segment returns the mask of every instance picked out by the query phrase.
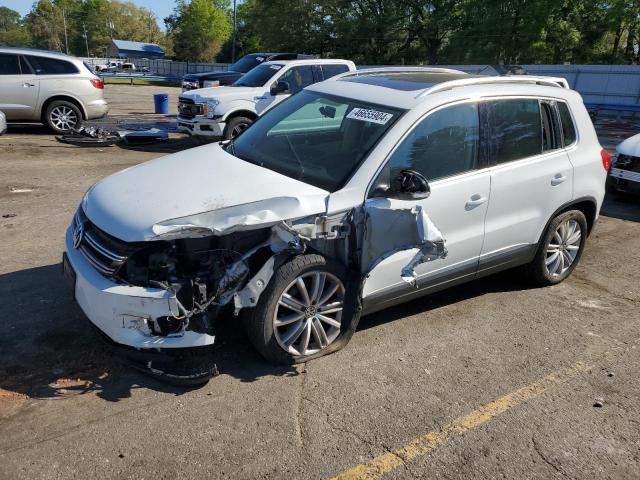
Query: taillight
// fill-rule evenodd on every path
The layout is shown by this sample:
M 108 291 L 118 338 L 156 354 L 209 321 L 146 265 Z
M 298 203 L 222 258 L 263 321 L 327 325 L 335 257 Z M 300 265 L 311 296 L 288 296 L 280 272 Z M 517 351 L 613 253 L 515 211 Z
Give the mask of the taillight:
M 601 151 L 601 156 L 602 162 L 604 169 L 608 172 L 611 166 L 611 157 L 609 153 L 603 148 Z
M 104 81 L 101 79 L 90 79 L 91 84 L 96 88 L 99 89 L 104 89 Z

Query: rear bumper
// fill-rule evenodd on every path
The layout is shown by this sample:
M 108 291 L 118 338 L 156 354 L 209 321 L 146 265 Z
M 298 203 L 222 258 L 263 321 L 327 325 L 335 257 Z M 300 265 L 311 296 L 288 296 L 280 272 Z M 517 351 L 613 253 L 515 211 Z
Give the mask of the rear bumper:
M 101 100 L 96 100 L 89 103 L 86 106 L 87 119 L 89 120 L 103 117 L 108 114 L 109 108 L 107 102 L 103 99 L 99 99 Z
M 606 181 L 607 189 L 636 195 L 640 195 L 640 173 L 613 168 L 610 171 Z
M 144 327 L 144 320 L 167 316 L 179 316 L 176 295 L 165 290 L 123 285 L 111 281 L 97 272 L 77 249 L 73 248 L 73 236 L 71 227 L 66 231 L 65 248 L 68 259 L 75 273 L 74 295 L 77 302 L 90 321 L 114 342 L 139 349 L 178 348 L 187 348 L 214 344 L 214 336 L 186 330 L 181 336 L 161 336 L 149 334 Z
M 178 117 L 177 120 L 179 131 L 195 136 L 218 137 L 222 137 L 226 123 L 219 123 L 213 120 L 206 121 L 190 119 L 187 119 L 183 117 Z

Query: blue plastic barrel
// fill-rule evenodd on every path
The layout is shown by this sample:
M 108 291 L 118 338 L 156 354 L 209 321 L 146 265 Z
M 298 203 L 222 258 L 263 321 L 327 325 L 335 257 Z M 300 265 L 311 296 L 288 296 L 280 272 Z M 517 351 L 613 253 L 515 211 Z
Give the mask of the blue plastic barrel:
M 169 95 L 165 93 L 159 94 L 154 94 L 154 108 L 156 114 L 169 114 Z

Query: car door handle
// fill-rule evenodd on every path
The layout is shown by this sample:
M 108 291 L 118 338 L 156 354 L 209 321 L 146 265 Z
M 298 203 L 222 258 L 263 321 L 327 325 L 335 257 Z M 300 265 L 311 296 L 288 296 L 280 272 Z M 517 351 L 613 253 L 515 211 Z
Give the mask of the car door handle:
M 33 87 L 36 85 L 31 83 L 26 82 L 26 83 L 23 84 L 23 87 Z
M 478 194 L 473 194 L 468 200 L 465 205 L 465 210 L 470 210 L 478 206 L 483 204 L 487 201 L 487 197 L 484 197 Z
M 254 100 L 258 101 L 261 100 L 265 100 L 268 98 L 265 96 L 258 96 L 254 97 Z
M 567 176 L 560 173 L 558 173 L 552 178 L 551 183 L 552 186 L 556 186 L 562 184 L 567 178 Z

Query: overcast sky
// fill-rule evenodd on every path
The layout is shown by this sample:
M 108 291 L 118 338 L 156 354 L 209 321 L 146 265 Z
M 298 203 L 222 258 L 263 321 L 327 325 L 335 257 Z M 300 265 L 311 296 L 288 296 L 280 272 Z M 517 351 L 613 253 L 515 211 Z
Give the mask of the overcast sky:
M 164 18 L 168 16 L 172 13 L 175 3 L 173 0 L 127 0 L 139 6 L 146 7 L 154 13 L 158 21 L 159 26 L 164 30 Z M 31 10 L 34 1 L 30 0 L 0 0 L 0 6 L 5 6 L 19 12 L 23 16 Z

